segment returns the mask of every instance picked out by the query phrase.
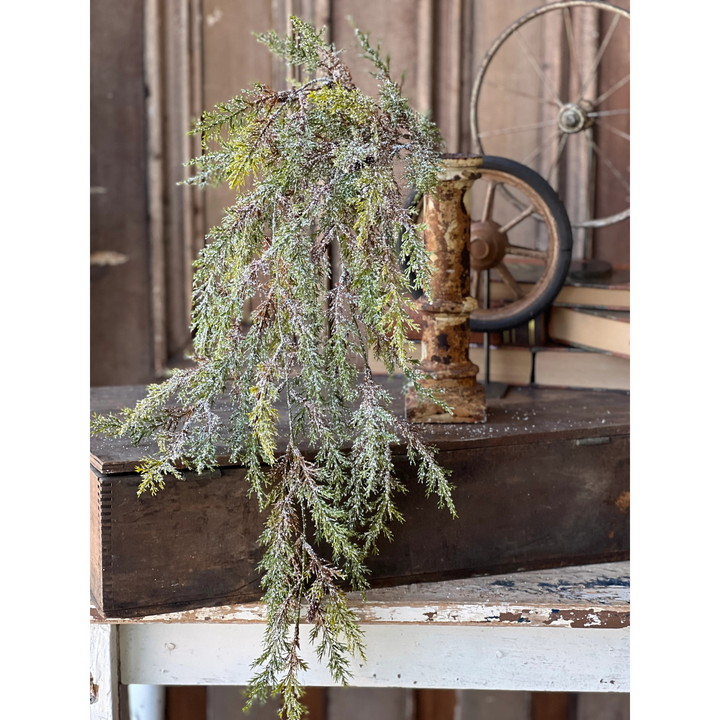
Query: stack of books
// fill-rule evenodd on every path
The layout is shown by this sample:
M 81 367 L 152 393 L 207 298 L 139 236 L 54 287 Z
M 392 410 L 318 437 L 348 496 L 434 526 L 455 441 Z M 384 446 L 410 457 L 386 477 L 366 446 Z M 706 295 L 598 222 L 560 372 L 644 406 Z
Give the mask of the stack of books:
M 532 343 L 526 341 L 530 333 L 523 327 L 514 330 L 515 344 L 523 345 L 533 358 L 532 384 L 540 386 L 624 390 L 630 389 L 630 271 L 624 268 L 615 268 L 605 277 L 579 280 L 569 275 L 551 308 L 540 317 L 534 320 L 536 341 Z M 509 264 L 522 289 L 529 290 L 539 278 L 544 266 L 524 262 Z M 502 282 L 494 282 L 491 287 L 492 299 L 508 300 L 512 298 L 509 288 Z M 503 378 L 494 376 L 491 368 L 491 379 L 506 382 Z M 508 343 L 507 330 L 502 341 Z M 537 325 L 544 329 L 538 332 Z
M 489 333 L 490 361 L 490 380 L 514 385 L 532 385 L 548 387 L 630 390 L 630 274 L 628 269 L 616 268 L 607 277 L 579 280 L 569 276 L 551 308 L 540 316 L 517 328 L 500 332 Z M 539 278 L 544 266 L 531 263 L 506 261 L 521 288 L 529 292 Z M 470 358 L 479 368 L 478 381 L 485 382 L 483 332 L 471 332 Z M 492 304 L 506 302 L 513 299 L 509 287 L 498 279 L 491 284 Z M 414 354 L 419 358 L 419 332 L 409 332 L 409 339 L 414 341 Z M 374 362 L 372 369 L 375 374 L 387 374 L 381 362 Z

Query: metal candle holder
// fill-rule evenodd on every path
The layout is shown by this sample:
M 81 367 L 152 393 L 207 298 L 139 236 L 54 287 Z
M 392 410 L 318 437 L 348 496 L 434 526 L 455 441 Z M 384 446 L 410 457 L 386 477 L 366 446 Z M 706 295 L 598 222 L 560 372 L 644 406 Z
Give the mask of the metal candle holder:
M 486 418 L 485 388 L 475 379 L 480 368 L 469 360 L 470 315 L 477 307 L 477 302 L 470 294 L 470 238 L 469 191 L 473 182 L 481 176 L 482 156 L 464 155 L 444 155 L 438 185 L 433 195 L 424 197 L 425 245 L 430 254 L 433 270 L 431 284 L 432 303 L 423 295 L 416 303 L 422 317 L 421 368 L 427 375 L 422 384 L 430 389 L 441 391 L 443 400 L 454 410 L 450 414 L 440 406 L 419 398 L 412 388 L 406 396 L 405 405 L 407 420 L 418 423 L 471 423 L 484 422 Z

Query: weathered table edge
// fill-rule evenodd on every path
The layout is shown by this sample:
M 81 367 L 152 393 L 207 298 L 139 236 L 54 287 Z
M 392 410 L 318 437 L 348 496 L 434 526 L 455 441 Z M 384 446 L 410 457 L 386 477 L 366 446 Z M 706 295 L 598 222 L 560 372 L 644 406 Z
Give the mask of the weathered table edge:
M 481 625 L 489 627 L 531 627 L 621 629 L 630 625 L 630 605 L 626 590 L 629 586 L 629 561 L 553 569 L 475 577 L 368 591 L 364 603 L 359 593 L 350 593 L 347 598 L 360 624 L 443 625 Z M 226 605 L 153 615 L 116 618 L 103 616 L 91 600 L 90 623 L 119 625 L 124 624 L 164 624 L 181 623 L 204 624 L 262 624 L 267 620 L 263 603 Z M 602 601 L 602 593 L 590 591 L 585 598 L 566 599 L 549 591 L 547 579 L 552 578 L 560 588 L 583 587 L 577 583 L 579 573 L 584 573 L 586 587 L 589 573 L 594 573 L 606 588 L 619 588 L 609 601 Z M 518 593 L 497 591 L 484 598 L 480 588 L 475 599 L 468 589 L 479 583 L 503 588 L 507 585 L 521 585 L 524 598 L 518 598 Z
M 630 435 L 629 406 L 628 402 L 627 419 L 618 421 L 613 416 L 607 424 L 605 416 L 594 426 L 579 424 L 573 427 L 556 428 L 551 431 L 538 431 L 528 416 L 527 420 L 529 427 L 524 427 L 522 431 L 506 433 L 498 426 L 496 435 L 492 435 L 491 423 L 474 425 L 450 424 L 439 426 L 427 426 L 427 442 L 437 447 L 441 453 L 463 450 L 490 448 L 511 444 L 539 444 L 551 441 L 568 440 L 582 440 L 591 442 L 596 439 Z M 110 475 L 135 472 L 138 459 L 128 460 L 110 460 L 100 457 L 90 449 L 90 465 L 103 475 Z M 579 390 L 556 390 L 572 398 L 580 396 L 587 398 L 608 397 L 608 393 L 614 397 L 628 397 L 626 392 Z M 511 408 L 518 413 L 518 397 L 511 402 L 496 401 L 496 406 L 488 404 L 489 422 L 495 413 L 508 412 Z M 440 428 L 447 430 L 460 429 L 466 433 L 474 431 L 482 434 L 454 439 L 434 435 Z M 536 403 L 546 402 L 542 397 L 553 391 L 547 388 L 512 388 L 519 392 L 523 389 L 527 395 L 535 395 Z M 229 454 L 221 446 L 218 450 L 217 463 L 218 467 L 241 468 L 240 464 L 231 464 Z M 124 390 L 138 392 L 141 386 L 128 386 L 124 388 L 92 388 L 97 392 L 109 390 Z M 404 447 L 400 444 L 394 449 L 397 455 L 404 456 Z M 522 412 L 534 412 L 533 408 L 524 408 Z M 398 394 L 398 387 L 392 387 L 393 394 Z M 484 428 L 488 428 L 490 432 L 484 432 Z

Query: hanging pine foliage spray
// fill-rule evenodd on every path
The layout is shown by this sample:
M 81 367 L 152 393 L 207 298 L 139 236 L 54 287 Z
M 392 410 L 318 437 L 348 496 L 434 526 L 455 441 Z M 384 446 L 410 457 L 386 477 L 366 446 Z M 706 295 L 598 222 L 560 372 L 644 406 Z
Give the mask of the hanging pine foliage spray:
M 391 445 L 401 443 L 416 466 L 419 482 L 454 514 L 447 474 L 411 425 L 390 411 L 390 393 L 373 379 L 368 360 L 373 353 L 423 395 L 420 370 L 408 354 L 408 293 L 414 287 L 428 286 L 429 260 L 411 210 L 404 209 L 399 182 L 428 194 L 435 187 L 442 142 L 435 124 L 412 109 L 389 73 L 389 63 L 361 32 L 355 31 L 364 55 L 372 64 L 379 90 L 377 101 L 359 91 L 335 47 L 322 42 L 322 32 L 293 17 L 291 36 L 259 35 L 259 40 L 305 76 L 280 93 L 260 84 L 203 115 L 192 132 L 201 135 L 203 155 L 192 161 L 198 172 L 188 182 L 201 186 L 224 182 L 240 190 L 250 176 L 253 189 L 241 191 L 219 226 L 212 229 L 195 267 L 193 301 L 194 365 L 149 388 L 147 398 L 116 416 L 94 417 L 93 433 L 157 441 L 158 454 L 142 459 L 139 492 L 157 493 L 180 464 L 199 472 L 215 467 L 218 444 L 228 449 L 231 462 L 245 465 L 249 487 L 268 520 L 259 540 L 266 550 L 260 566 L 267 616 L 264 643 L 249 690 L 250 701 L 281 693 L 287 718 L 299 720 L 303 712 L 300 672 L 306 667 L 299 641 L 300 619 L 310 623 L 313 649 L 338 683 L 349 681 L 348 653 L 364 655 L 362 633 L 340 587 L 368 588 L 365 560 L 381 536 L 390 537 L 389 523 L 401 520 L 394 497 L 405 490 L 394 473 Z M 289 425 L 287 447 L 278 447 L 278 406 L 286 406 Z M 234 411 L 224 423 L 213 409 L 223 395 L 230 397 Z M 330 244 L 338 249 L 339 274 L 331 287 Z M 256 305 L 249 328 L 242 323 L 244 304 L 254 296 Z

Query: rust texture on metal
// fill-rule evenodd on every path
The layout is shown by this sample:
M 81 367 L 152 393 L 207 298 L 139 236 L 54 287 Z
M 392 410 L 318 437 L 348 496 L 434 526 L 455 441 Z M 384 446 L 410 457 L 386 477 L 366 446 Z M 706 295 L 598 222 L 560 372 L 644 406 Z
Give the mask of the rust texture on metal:
M 472 269 L 478 272 L 491 269 L 499 264 L 507 254 L 508 242 L 506 233 L 502 232 L 499 224 L 491 219 L 484 222 L 476 222 L 471 225 L 470 261 Z
M 430 254 L 433 271 L 430 287 L 432 300 L 423 295 L 416 304 L 422 317 L 421 368 L 428 375 L 422 384 L 431 389 L 441 391 L 443 400 L 453 409 L 452 414 L 435 404 L 420 399 L 412 389 L 407 393 L 405 406 L 408 421 L 419 423 L 469 423 L 484 422 L 486 418 L 485 388 L 475 380 L 479 369 L 469 358 L 469 316 L 477 307 L 477 302 L 470 294 L 470 217 L 465 201 L 472 184 L 481 174 L 482 156 L 446 155 L 435 194 L 424 197 L 425 245 Z

